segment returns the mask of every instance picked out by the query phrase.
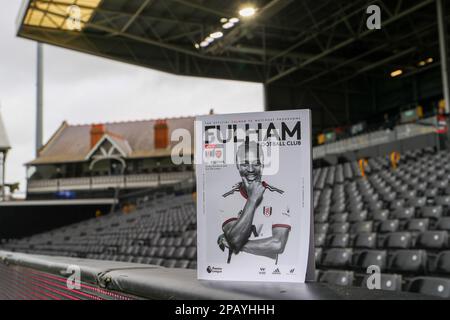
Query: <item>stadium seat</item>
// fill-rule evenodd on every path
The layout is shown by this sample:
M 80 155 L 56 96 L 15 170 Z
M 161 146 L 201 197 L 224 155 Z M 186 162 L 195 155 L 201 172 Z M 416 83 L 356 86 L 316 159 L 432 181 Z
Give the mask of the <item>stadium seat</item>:
M 328 240 L 328 247 L 335 248 L 347 248 L 349 243 L 350 238 L 349 234 L 334 234 L 330 236 Z
M 425 190 L 424 195 L 429 198 L 434 198 L 438 195 L 439 191 L 437 188 L 429 188 Z
M 405 200 L 403 199 L 397 199 L 393 201 L 390 204 L 391 211 L 392 210 L 396 210 L 402 208 L 403 208 L 403 206 L 405 202 Z
M 444 217 L 439 219 L 436 225 L 436 229 L 439 230 L 443 230 L 449 232 L 450 230 L 450 217 Z
M 347 222 L 347 221 L 349 214 L 347 213 L 337 213 L 339 214 L 334 214 L 329 217 L 329 222 L 332 223 L 336 222 L 337 223 L 343 223 Z
M 384 221 L 388 219 L 389 217 L 389 210 L 373 210 L 373 215 L 372 219 L 375 221 Z
M 450 251 L 442 251 L 437 256 L 435 265 L 432 269 L 432 273 L 439 274 L 450 275 Z
M 450 205 L 450 197 L 449 195 L 445 195 L 443 196 L 437 196 L 435 199 L 436 204 L 439 205 L 449 207 Z
M 401 250 L 394 252 L 390 259 L 389 266 L 389 270 L 396 272 L 413 273 L 417 274 L 424 271 L 426 267 L 426 261 L 427 255 L 425 251 L 421 250 Z
M 392 233 L 388 234 L 382 246 L 389 249 L 408 249 L 411 245 L 411 234 L 408 232 L 394 232 L 396 233 Z
M 164 261 L 162 258 L 153 258 L 150 260 L 150 264 L 155 265 L 162 265 Z
M 319 280 L 320 282 L 325 283 L 336 285 L 345 286 L 349 286 L 353 285 L 354 273 L 350 271 L 328 270 L 324 272 L 320 276 Z
M 189 267 L 189 265 L 190 261 L 188 260 L 177 260 L 174 267 L 176 268 L 180 268 L 185 269 Z
M 175 247 L 176 249 L 173 254 L 173 258 L 177 259 L 181 259 L 185 256 L 186 248 L 187 247 Z
M 376 246 L 376 241 L 377 237 L 376 233 L 358 233 L 360 234 L 356 234 L 353 245 L 354 248 L 365 249 L 374 249 Z
M 314 221 L 317 223 L 323 223 L 327 222 L 328 218 L 328 213 L 318 213 L 314 215 Z
M 386 220 L 381 223 L 378 229 L 378 232 L 381 233 L 388 233 L 395 232 L 398 230 L 399 226 L 399 221 L 397 220 Z
M 173 259 L 168 259 L 170 260 L 165 260 L 162 265 L 163 266 L 167 268 L 174 268 L 177 262 L 177 260 Z
M 348 220 L 348 222 L 352 223 L 357 222 L 363 221 L 367 220 L 368 213 L 364 209 L 364 211 L 353 212 L 353 213 L 349 215 Z
M 186 249 L 185 258 L 191 260 L 192 260 L 196 259 L 197 255 L 197 247 L 188 247 L 187 251 Z
M 411 280 L 407 289 L 407 291 L 412 292 L 440 297 L 445 298 L 450 298 L 450 279 L 446 278 L 422 277 L 418 277 Z
M 329 227 L 329 224 L 327 223 L 315 223 L 315 233 L 321 233 L 326 234 Z
M 427 231 L 422 233 L 418 236 L 418 238 L 416 244 L 416 248 L 434 249 L 434 250 L 447 248 L 448 242 L 448 233 L 445 231 Z
M 334 223 L 330 225 L 330 228 L 329 233 L 332 234 L 347 233 L 349 229 L 350 225 L 350 224 L 346 222 L 344 223 Z
M 324 233 L 316 233 L 315 236 L 315 247 L 321 247 L 325 246 L 326 242 L 326 234 Z
M 380 274 L 380 290 L 395 291 L 401 291 L 402 289 L 402 276 L 397 274 Z M 361 283 L 361 287 L 365 288 L 369 288 L 367 283 L 370 276 L 371 275 L 366 275 L 368 276 L 365 276 Z M 371 283 L 373 284 L 372 280 Z
M 367 233 L 371 233 L 373 229 L 373 221 L 360 221 L 362 222 L 357 222 L 352 224 L 350 231 L 351 234 L 355 234 L 367 232 Z
M 404 208 L 399 208 L 394 211 L 391 215 L 392 220 L 393 219 L 404 220 L 408 220 L 414 218 L 414 215 L 415 211 L 413 207 L 402 207 Z
M 419 197 L 415 198 L 412 198 L 408 199 L 407 203 L 405 203 L 409 206 L 414 208 L 423 207 L 425 206 L 427 202 L 427 198 L 425 197 Z
M 320 264 L 321 263 L 322 253 L 322 248 L 315 248 L 315 260 L 316 264 Z
M 364 250 L 359 252 L 355 252 L 352 261 L 352 265 L 356 268 L 361 269 L 365 272 L 369 266 L 375 265 L 379 267 L 381 272 L 386 269 L 387 261 L 387 252 L 383 250 Z
M 423 232 L 427 230 L 428 230 L 429 223 L 429 219 L 425 218 L 426 219 L 412 219 L 407 222 L 405 229 L 406 230 L 410 232 Z
M 328 250 L 323 252 L 322 265 L 326 267 L 342 268 L 346 267 L 350 264 L 352 256 L 352 250 L 350 249 L 330 249 Z
M 435 219 L 439 219 L 441 217 L 442 213 L 442 206 L 425 206 L 420 209 L 420 217 L 425 218 Z

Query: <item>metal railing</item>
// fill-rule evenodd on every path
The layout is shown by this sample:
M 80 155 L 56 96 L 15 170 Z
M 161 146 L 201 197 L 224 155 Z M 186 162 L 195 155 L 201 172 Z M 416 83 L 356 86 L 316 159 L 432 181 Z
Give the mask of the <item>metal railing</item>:
M 96 190 L 114 188 L 128 188 L 130 189 L 152 187 L 160 185 L 170 184 L 185 180 L 193 177 L 194 173 L 190 171 L 186 171 L 182 172 L 157 173 L 147 174 L 122 175 L 116 176 L 100 176 L 92 177 L 70 178 L 52 179 L 40 180 L 29 180 L 27 188 L 30 193 L 42 192 L 75 191 L 84 190 Z
M 353 151 L 388 143 L 435 132 L 436 128 L 436 117 L 428 118 L 416 123 L 400 125 L 396 126 L 393 130 L 379 130 L 374 132 L 363 134 L 324 145 L 313 147 L 313 159 L 317 159 L 322 158 L 328 155 L 341 154 L 345 152 Z

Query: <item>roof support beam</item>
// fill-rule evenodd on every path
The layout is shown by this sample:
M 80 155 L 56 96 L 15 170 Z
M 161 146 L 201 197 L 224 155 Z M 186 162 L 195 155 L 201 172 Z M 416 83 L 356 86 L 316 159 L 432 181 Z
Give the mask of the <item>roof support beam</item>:
M 127 31 L 127 30 L 134 22 L 140 15 L 145 8 L 146 8 L 154 2 L 154 0 L 145 0 L 135 13 L 133 16 L 131 16 L 127 23 L 123 26 L 120 32 L 123 33 Z
M 445 109 L 446 113 L 450 113 L 450 96 L 449 89 L 448 66 L 447 43 L 445 34 L 446 32 L 446 25 L 444 13 L 444 0 L 436 0 L 437 8 L 437 14 L 439 37 L 439 44 L 441 63 L 442 82 L 443 88 L 445 105 Z
M 284 71 L 280 72 L 276 75 L 268 79 L 267 83 L 272 83 L 287 76 L 316 61 L 323 58 L 340 49 L 345 47 L 354 42 L 376 31 L 373 30 L 367 30 L 357 35 L 350 38 L 317 55 L 316 56 L 301 63 L 297 66 L 294 66 Z M 384 27 L 424 7 L 425 6 L 435 2 L 437 0 L 425 0 L 414 6 L 401 12 L 396 15 L 394 15 L 383 23 Z
M 230 13 L 225 12 L 214 8 L 208 7 L 204 5 L 199 4 L 194 1 L 188 0 L 172 0 L 170 1 L 176 2 L 185 6 L 187 6 L 208 13 L 215 15 L 222 18 L 222 17 L 226 17 L 230 16 Z
M 205 52 L 216 54 L 220 54 L 224 52 L 228 47 L 232 45 L 240 39 L 245 35 L 249 28 L 253 27 L 258 22 L 264 21 L 269 19 L 276 14 L 293 2 L 293 0 L 273 0 L 264 7 L 258 11 L 256 15 L 247 21 L 241 19 L 241 23 L 219 41 L 209 47 Z
M 264 62 L 259 60 L 249 60 L 231 57 L 221 57 L 206 55 L 199 52 L 182 47 L 166 43 L 156 40 L 124 32 L 123 33 L 118 30 L 111 27 L 96 24 L 91 22 L 86 22 L 86 27 L 94 29 L 108 33 L 112 35 L 119 36 L 139 42 L 148 44 L 171 50 L 193 56 L 202 59 L 217 61 L 238 63 L 254 65 L 264 65 Z M 33 9 L 44 12 L 46 11 L 35 7 Z M 65 18 L 65 15 L 52 14 Z M 35 29 L 41 29 L 40 27 Z

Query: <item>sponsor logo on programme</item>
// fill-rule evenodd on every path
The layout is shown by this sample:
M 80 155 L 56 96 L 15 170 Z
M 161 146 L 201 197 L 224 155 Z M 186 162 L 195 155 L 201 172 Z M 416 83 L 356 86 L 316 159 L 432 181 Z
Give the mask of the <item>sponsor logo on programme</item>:
M 222 273 L 222 268 L 218 267 L 208 266 L 207 269 L 206 269 L 209 274 L 214 273 Z

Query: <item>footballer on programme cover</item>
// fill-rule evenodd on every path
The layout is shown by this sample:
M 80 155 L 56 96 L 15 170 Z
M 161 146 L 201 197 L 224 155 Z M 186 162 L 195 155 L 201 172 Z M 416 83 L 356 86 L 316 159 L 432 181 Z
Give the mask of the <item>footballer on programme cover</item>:
M 287 111 L 205 116 L 198 117 L 196 123 L 196 150 L 198 242 L 198 279 L 240 281 L 261 281 L 304 282 L 307 273 L 313 272 L 313 259 L 311 248 L 312 229 L 311 186 L 312 167 L 310 110 Z

